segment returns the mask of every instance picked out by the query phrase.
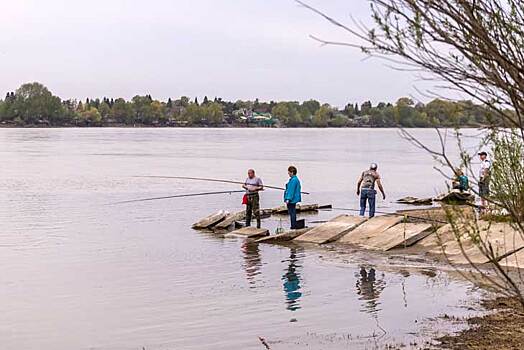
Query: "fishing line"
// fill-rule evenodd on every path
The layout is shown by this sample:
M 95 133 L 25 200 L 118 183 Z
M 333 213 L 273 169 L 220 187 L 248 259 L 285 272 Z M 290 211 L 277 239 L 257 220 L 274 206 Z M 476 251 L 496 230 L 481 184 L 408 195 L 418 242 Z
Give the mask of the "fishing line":
M 181 176 L 154 176 L 150 175 L 152 176 L 134 176 L 132 177 L 141 178 L 148 178 L 171 179 L 190 180 L 201 181 L 214 182 L 225 183 L 245 185 L 247 184 L 244 182 L 228 180 L 217 179 L 209 178 L 189 177 Z M 279 190 L 285 191 L 286 189 L 282 187 L 273 186 L 267 185 L 263 185 L 264 188 Z M 308 195 L 311 193 L 302 191 L 301 194 L 305 194 Z
M 210 195 L 226 194 L 239 193 L 243 193 L 246 191 L 244 190 L 234 190 L 230 191 L 226 191 L 208 192 L 188 194 L 184 194 L 168 196 L 156 197 L 139 199 L 123 201 L 108 204 L 111 205 L 122 204 L 138 202 L 147 201 L 159 200 L 166 199 L 177 198 L 190 197 Z

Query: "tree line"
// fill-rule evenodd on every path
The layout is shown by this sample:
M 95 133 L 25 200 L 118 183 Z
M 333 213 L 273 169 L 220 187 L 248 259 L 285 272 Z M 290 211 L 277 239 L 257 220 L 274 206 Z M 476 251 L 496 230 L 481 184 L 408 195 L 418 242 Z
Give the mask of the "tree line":
M 349 103 L 342 109 L 312 100 L 302 102 L 290 101 L 274 102 L 262 102 L 257 99 L 253 101 L 226 101 L 219 98 L 210 99 L 206 97 L 200 102 L 185 96 L 165 101 L 154 100 L 151 95 L 137 96 L 128 101 L 122 98 L 98 98 L 81 101 L 74 99 L 63 100 L 51 93 L 44 85 L 35 82 L 23 85 L 15 91 L 7 93 L 4 100 L 0 100 L 0 124 L 10 126 L 194 126 L 233 126 L 256 125 L 258 119 L 253 118 L 254 113 L 274 120 L 276 126 L 287 127 L 424 127 L 483 126 L 494 120 L 489 108 L 469 101 L 454 102 L 441 99 L 436 99 L 426 104 L 416 103 L 410 98 L 402 97 L 395 104 L 382 102 L 374 105 L 369 101 L 361 103 Z

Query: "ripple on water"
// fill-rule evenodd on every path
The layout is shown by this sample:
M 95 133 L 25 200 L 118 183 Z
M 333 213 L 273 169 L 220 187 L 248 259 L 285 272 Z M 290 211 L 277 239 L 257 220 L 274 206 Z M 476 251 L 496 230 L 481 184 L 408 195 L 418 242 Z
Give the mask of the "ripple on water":
M 0 336 L 3 348 L 18 349 L 215 349 L 261 349 L 260 335 L 275 349 L 338 348 L 365 348 L 397 341 L 406 343 L 415 338 L 424 320 L 443 314 L 463 316 L 462 301 L 478 299 L 478 293 L 468 284 L 441 273 L 426 273 L 353 252 L 342 255 L 335 248 L 261 245 L 190 230 L 192 222 L 218 209 L 240 210 L 241 194 L 112 205 L 118 201 L 175 194 L 238 189 L 230 185 L 138 178 L 132 175 L 175 175 L 200 176 L 243 180 L 245 169 L 254 167 L 267 184 L 284 185 L 291 154 L 305 188 L 315 193 L 305 200 L 352 208 L 357 207 L 358 197 L 343 193 L 372 159 L 379 164 L 391 199 L 405 195 L 428 196 L 442 182 L 433 171 L 431 159 L 413 150 L 392 130 L 322 130 L 114 129 L 0 129 L 0 148 L 3 164 L 0 177 L 0 232 L 1 296 L 10 302 L 0 304 Z M 282 204 L 282 192 L 266 190 L 261 197 L 263 208 Z M 271 230 L 289 224 L 285 218 L 263 222 Z M 431 144 L 432 132 L 414 131 Z M 315 219 L 327 219 L 337 213 L 321 211 Z M 263 150 L 255 155 L 246 151 L 246 147 Z M 394 204 L 382 203 L 383 208 L 394 209 Z

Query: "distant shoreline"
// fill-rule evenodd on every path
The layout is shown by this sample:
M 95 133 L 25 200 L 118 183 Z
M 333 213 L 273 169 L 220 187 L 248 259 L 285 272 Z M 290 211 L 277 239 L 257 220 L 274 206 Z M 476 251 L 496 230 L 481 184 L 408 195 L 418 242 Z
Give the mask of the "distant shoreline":
M 426 128 L 481 127 L 488 124 L 492 125 L 494 117 L 487 106 L 476 104 L 468 100 L 454 102 L 437 99 L 424 104 L 405 97 L 399 98 L 394 104 L 382 102 L 374 105 L 369 101 L 361 103 L 349 103 L 341 109 L 312 99 L 303 102 L 287 101 L 227 101 L 217 97 L 211 100 L 206 97 L 200 104 L 196 97 L 193 101 L 186 96 L 165 101 L 156 100 L 151 95 L 135 96 L 130 100 L 103 97 L 82 101 L 74 99 L 64 100 L 54 95 L 42 84 L 35 82 L 21 85 L 16 91 L 8 92 L 3 100 L 0 99 L 0 128 L 105 127 L 137 128 L 142 127 L 261 128 L 389 128 L 393 127 L 416 128 Z
M 278 127 L 244 126 L 235 125 L 203 126 L 194 125 L 190 126 L 169 126 L 139 125 L 130 125 L 122 124 L 91 126 L 69 125 L 22 125 L 0 124 L 0 129 L 103 129 L 114 128 L 137 129 L 397 129 L 401 128 L 408 129 L 433 129 L 436 127 L 415 127 L 393 126 L 370 126 L 366 125 L 358 126 L 350 126 L 338 127 L 328 126 L 324 127 L 302 126 L 290 127 L 292 126 Z M 486 127 L 481 125 L 465 125 L 457 127 L 460 129 L 480 129 Z M 452 129 L 456 127 L 441 126 L 437 129 Z

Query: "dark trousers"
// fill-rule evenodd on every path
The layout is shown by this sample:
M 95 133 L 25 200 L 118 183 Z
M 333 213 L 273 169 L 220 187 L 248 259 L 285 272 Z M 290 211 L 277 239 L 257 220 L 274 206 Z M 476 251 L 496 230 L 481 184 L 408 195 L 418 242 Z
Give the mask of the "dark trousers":
M 261 227 L 259 196 L 259 195 L 260 194 L 257 193 L 253 194 L 249 194 L 247 195 L 246 216 L 246 226 L 250 227 L 252 218 L 253 212 L 254 212 L 257 222 L 257 228 Z
M 374 217 L 375 213 L 376 194 L 376 190 L 369 188 L 363 188 L 362 190 L 361 188 L 360 201 L 360 216 L 364 216 L 365 215 L 366 207 L 366 202 L 370 203 L 369 204 L 369 217 Z
M 288 211 L 290 218 L 291 225 L 291 229 L 296 229 L 296 220 L 296 203 L 288 203 L 287 206 Z
M 479 195 L 481 198 L 485 198 L 489 197 L 490 192 L 489 183 L 490 182 L 484 181 L 479 181 Z

